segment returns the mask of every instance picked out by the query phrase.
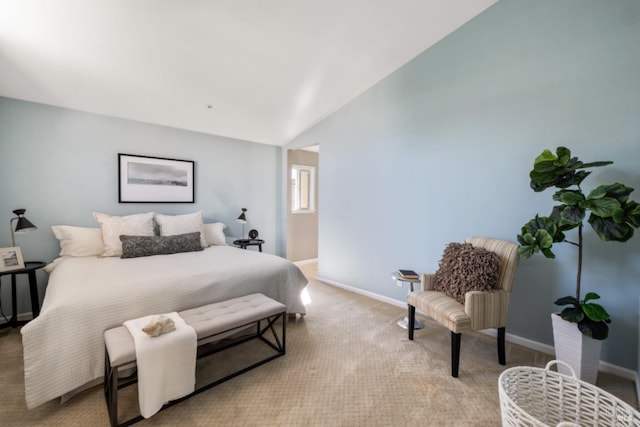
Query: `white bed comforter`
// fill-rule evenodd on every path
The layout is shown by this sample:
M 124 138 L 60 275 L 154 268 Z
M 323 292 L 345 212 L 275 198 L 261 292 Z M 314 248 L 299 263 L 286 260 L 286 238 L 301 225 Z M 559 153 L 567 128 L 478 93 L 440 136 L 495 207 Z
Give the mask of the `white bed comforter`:
M 308 280 L 296 265 L 285 259 L 273 255 L 227 246 L 213 246 L 202 251 L 129 259 L 92 257 L 76 258 L 60 258 L 47 268 L 50 276 L 40 315 L 21 329 L 24 353 L 25 395 L 28 408 L 33 408 L 47 401 L 60 396 L 103 376 L 104 356 L 103 332 L 128 320 L 148 315 L 182 310 L 249 294 L 259 292 L 286 305 L 289 313 L 306 313 L 300 295 Z

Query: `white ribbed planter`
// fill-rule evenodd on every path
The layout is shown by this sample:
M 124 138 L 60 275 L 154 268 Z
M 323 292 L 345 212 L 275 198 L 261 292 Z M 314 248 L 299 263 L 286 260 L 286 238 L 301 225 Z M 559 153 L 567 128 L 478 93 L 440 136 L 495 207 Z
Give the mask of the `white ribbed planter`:
M 577 324 L 563 320 L 556 312 L 551 315 L 553 329 L 554 343 L 556 359 L 561 360 L 569 364 L 573 369 L 577 377 L 583 381 L 593 384 L 596 384 L 602 341 L 593 339 L 585 336 L 577 329 Z M 566 375 L 571 375 L 570 371 L 559 363 L 558 368 L 559 372 Z

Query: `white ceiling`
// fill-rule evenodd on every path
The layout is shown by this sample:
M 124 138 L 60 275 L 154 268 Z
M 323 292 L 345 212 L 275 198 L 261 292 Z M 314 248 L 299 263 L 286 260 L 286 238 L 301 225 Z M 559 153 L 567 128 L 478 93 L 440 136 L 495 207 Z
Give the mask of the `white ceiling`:
M 493 4 L 494 0 L 0 0 L 0 95 L 95 113 L 275 145 L 283 145 L 330 114 Z

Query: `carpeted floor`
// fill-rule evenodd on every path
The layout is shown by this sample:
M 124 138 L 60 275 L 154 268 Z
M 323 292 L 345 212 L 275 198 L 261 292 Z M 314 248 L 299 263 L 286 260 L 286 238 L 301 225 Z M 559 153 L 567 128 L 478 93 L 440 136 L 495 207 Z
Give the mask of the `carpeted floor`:
M 479 333 L 463 335 L 460 376 L 457 380 L 450 376 L 450 332 L 425 318 L 426 328 L 417 332 L 414 343 L 407 340 L 406 331 L 396 326 L 396 320 L 405 314 L 402 309 L 315 281 L 315 265 L 303 267 L 311 282 L 308 289 L 311 300 L 305 317 L 289 320 L 287 328 L 287 354 L 210 390 L 159 413 L 137 425 L 188 426 L 399 426 L 405 425 L 436 426 L 500 426 L 500 409 L 498 393 L 498 377 L 505 367 L 498 364 L 494 338 Z M 17 329 L 0 337 L 0 426 L 107 426 L 108 422 L 101 386 L 85 391 L 63 405 L 54 400 L 32 410 L 26 410 L 23 393 L 21 337 Z M 232 366 L 239 360 L 259 352 L 252 344 L 245 344 L 199 362 L 199 376 L 214 375 Z M 635 383 L 604 373 L 599 373 L 598 385 L 636 407 Z M 507 343 L 507 366 L 544 366 L 549 356 Z M 119 398 L 124 415 L 137 410 L 135 388 Z

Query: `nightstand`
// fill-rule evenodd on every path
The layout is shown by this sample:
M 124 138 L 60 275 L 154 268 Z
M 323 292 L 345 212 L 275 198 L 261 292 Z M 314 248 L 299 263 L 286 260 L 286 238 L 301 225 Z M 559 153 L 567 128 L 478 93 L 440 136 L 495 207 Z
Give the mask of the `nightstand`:
M 36 274 L 36 270 L 43 268 L 46 264 L 45 262 L 35 261 L 30 262 L 25 262 L 25 268 L 10 271 L 0 272 L 0 290 L 2 283 L 2 276 L 9 275 L 11 276 L 12 307 L 12 315 L 9 323 L 0 326 L 1 329 L 9 326 L 14 327 L 27 322 L 18 322 L 17 317 L 17 289 L 16 276 L 20 274 L 27 274 L 29 283 L 32 314 L 32 318 L 36 318 L 39 314 L 40 310 Z
M 240 239 L 234 241 L 233 244 L 243 249 L 247 249 L 248 246 L 258 246 L 259 252 L 262 252 L 262 245 L 265 241 L 261 239 Z

